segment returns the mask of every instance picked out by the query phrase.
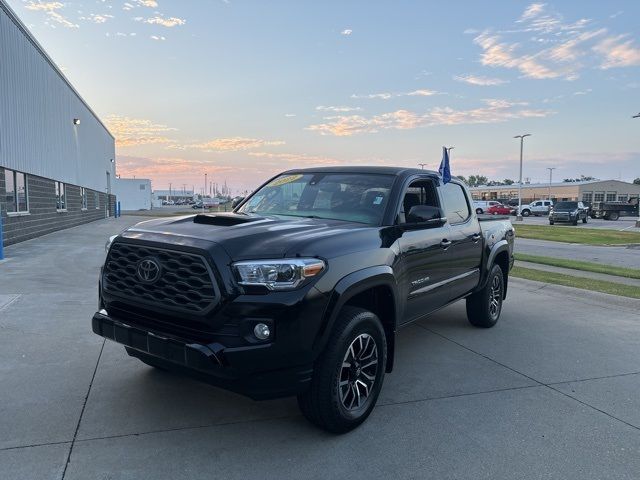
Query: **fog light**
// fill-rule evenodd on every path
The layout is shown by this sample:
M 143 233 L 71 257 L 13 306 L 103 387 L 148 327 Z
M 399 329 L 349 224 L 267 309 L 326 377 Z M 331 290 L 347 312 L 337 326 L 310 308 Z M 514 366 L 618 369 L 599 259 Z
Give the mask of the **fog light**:
M 259 323 L 255 325 L 254 330 L 254 334 L 257 339 L 261 340 L 265 340 L 269 338 L 271 333 L 270 330 L 269 326 L 263 323 Z

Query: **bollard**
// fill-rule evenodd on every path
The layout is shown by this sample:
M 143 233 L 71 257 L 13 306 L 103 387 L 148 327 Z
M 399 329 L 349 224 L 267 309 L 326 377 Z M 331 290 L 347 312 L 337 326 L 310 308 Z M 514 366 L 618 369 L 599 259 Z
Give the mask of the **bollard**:
M 119 201 L 117 202 L 117 206 L 116 213 L 117 211 L 116 218 L 119 218 L 121 215 L 121 202 Z
M 4 260 L 4 252 L 3 248 L 4 243 L 3 236 L 3 220 L 1 212 L 1 207 L 0 209 L 0 260 Z

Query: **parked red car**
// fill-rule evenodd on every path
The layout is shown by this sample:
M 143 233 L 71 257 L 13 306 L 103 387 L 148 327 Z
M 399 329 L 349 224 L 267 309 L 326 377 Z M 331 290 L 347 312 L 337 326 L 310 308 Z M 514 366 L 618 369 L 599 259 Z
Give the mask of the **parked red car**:
M 499 205 L 495 205 L 488 208 L 486 212 L 487 214 L 496 215 L 510 215 L 513 209 L 512 207 L 507 206 L 500 204 Z

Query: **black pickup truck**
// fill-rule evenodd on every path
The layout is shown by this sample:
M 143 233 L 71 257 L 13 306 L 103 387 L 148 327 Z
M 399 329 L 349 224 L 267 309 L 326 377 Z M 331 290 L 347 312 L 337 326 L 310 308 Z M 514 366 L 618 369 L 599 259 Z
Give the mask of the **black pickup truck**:
M 338 167 L 289 171 L 272 178 L 227 214 L 201 214 L 144 221 L 110 239 L 99 285 L 99 308 L 91 320 L 94 333 L 123 344 L 129 354 L 152 366 L 187 373 L 199 379 L 257 399 L 296 395 L 302 412 L 313 423 L 332 432 L 346 432 L 364 421 L 375 405 L 385 374 L 393 370 L 396 331 L 401 327 L 465 297 L 469 323 L 484 328 L 496 325 L 507 290 L 508 273 L 513 263 L 514 230 L 508 219 L 477 218 L 466 186 L 455 178 L 445 185 L 436 172 L 394 167 Z

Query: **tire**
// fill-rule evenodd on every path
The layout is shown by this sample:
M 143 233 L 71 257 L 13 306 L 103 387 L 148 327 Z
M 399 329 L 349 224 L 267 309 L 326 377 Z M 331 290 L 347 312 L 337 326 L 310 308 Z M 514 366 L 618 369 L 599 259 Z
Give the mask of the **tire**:
M 491 269 L 485 286 L 479 291 L 466 298 L 466 309 L 468 320 L 473 326 L 481 328 L 491 328 L 496 324 L 500 316 L 504 293 L 504 279 L 502 270 L 500 266 L 495 263 Z
M 588 222 L 588 217 L 586 216 L 582 219 L 582 223 L 585 224 Z
M 573 222 L 572 220 L 572 225 L 575 226 L 579 225 L 578 224 L 578 219 L 576 216 L 576 218 Z
M 310 422 L 327 431 L 334 433 L 345 433 L 355 428 L 365 421 L 375 406 L 384 379 L 387 351 L 385 334 L 379 318 L 371 312 L 364 309 L 352 307 L 344 307 L 340 313 L 325 349 L 316 362 L 310 388 L 297 397 L 299 407 L 302 413 Z M 377 363 L 372 365 L 373 357 Z M 368 392 L 366 398 L 361 397 Z
M 549 221 L 549 225 L 554 225 L 554 221 L 550 220 Z
M 128 347 L 125 347 L 126 352 L 131 356 L 138 359 L 145 364 L 159 370 L 164 371 L 169 371 L 166 367 L 162 365 L 162 362 L 157 360 L 151 355 L 147 355 L 141 352 L 136 352 L 135 350 Z
M 616 221 L 619 219 L 619 212 L 615 211 L 613 211 L 609 213 L 608 218 L 609 220 Z
M 476 214 L 479 215 L 483 214 L 483 210 L 481 208 L 477 208 L 476 210 Z
M 531 215 L 531 214 L 530 210 L 526 209 L 522 211 L 522 215 L 523 217 L 527 217 Z

